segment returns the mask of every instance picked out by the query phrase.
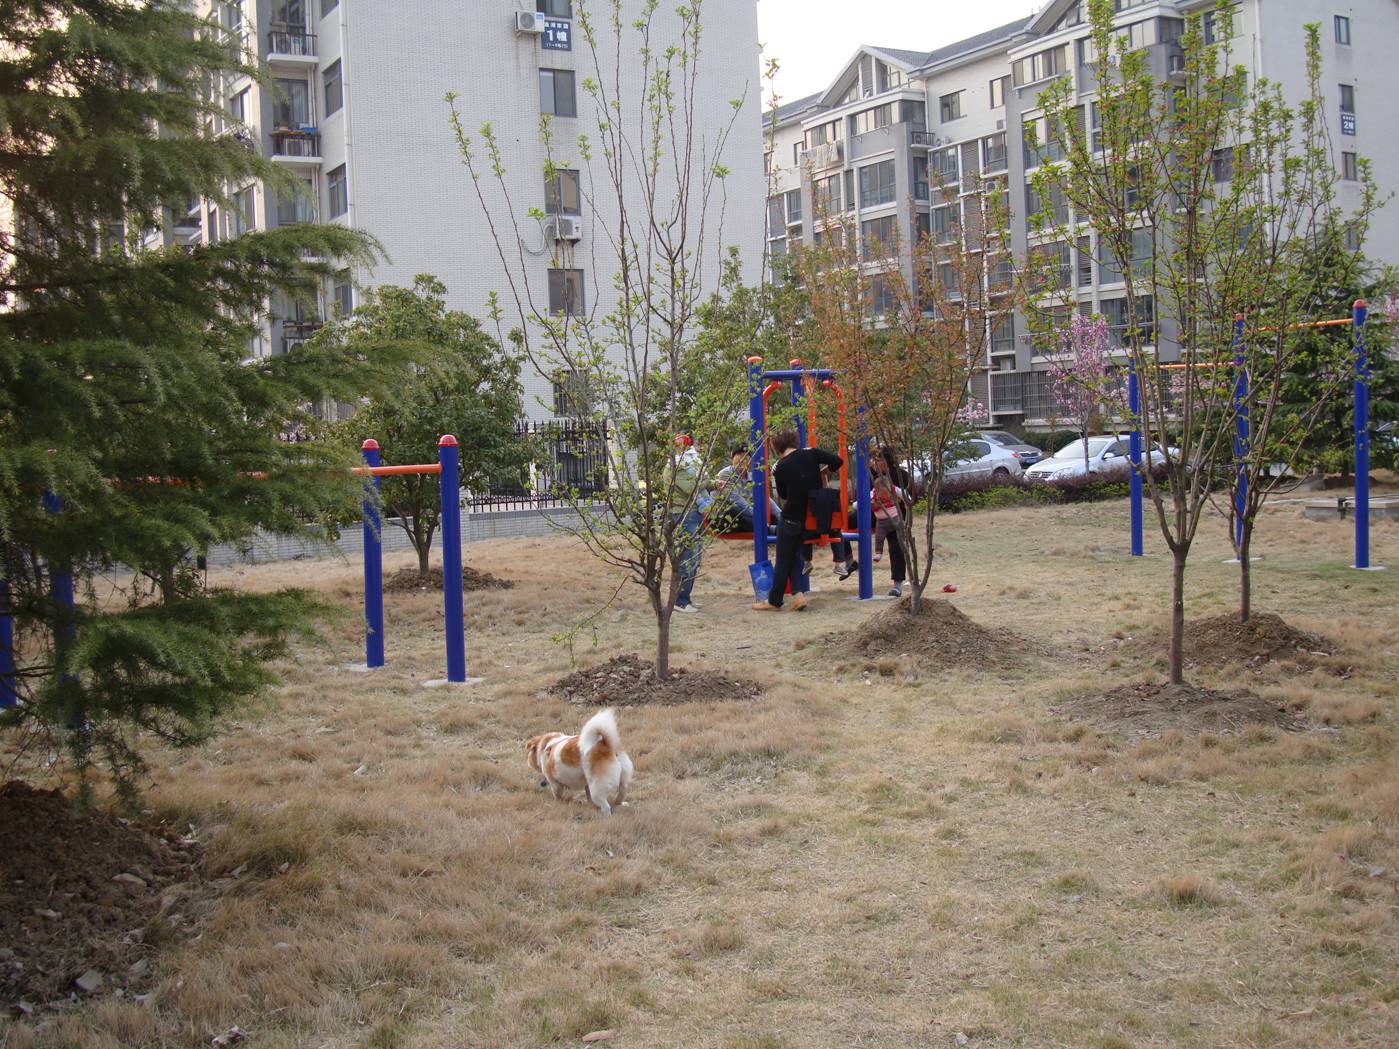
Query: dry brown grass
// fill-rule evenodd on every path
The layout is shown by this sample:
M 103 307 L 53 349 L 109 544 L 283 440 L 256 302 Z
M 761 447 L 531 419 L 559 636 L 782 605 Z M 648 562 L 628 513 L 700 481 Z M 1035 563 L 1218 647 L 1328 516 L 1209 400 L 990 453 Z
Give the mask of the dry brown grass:
M 973 619 L 1065 653 L 1000 667 L 874 665 L 873 673 L 810 642 L 870 614 L 824 573 L 811 612 L 755 620 L 745 613 L 747 553 L 739 545 L 707 553 L 698 615 L 676 622 L 676 660 L 743 672 L 768 688 L 758 702 L 624 709 L 620 729 L 638 768 L 631 806 L 610 820 L 547 796 L 524 765 L 522 740 L 543 729 L 575 730 L 587 714 L 542 693 L 571 666 L 569 649 L 550 641 L 610 595 L 616 581 L 563 539 L 498 542 L 470 548 L 468 562 L 517 581 L 516 589 L 468 595 L 469 669 L 487 680 L 471 690 L 426 691 L 418 681 L 441 675 L 441 616 L 436 594 L 390 596 L 387 669 L 369 676 L 338 669 L 358 656 L 358 566 L 309 562 L 225 571 L 219 581 L 254 588 L 313 586 L 349 611 L 289 665 L 273 711 L 245 720 L 200 753 L 156 754 L 152 809 L 199 828 L 213 874 L 239 872 L 200 939 L 167 949 L 152 1007 L 111 1002 L 62 1016 L 39 1032 L 18 1022 L 0 1030 L 5 1049 L 199 1047 L 237 1023 L 263 1048 L 479 1049 L 576 1045 L 585 1033 L 611 1027 L 625 1047 L 736 1049 L 948 1046 L 961 1031 L 977 1046 L 1324 1046 L 1396 1044 L 1399 956 L 1399 759 L 1395 759 L 1396 574 L 1362 576 L 1345 569 L 1345 532 L 1273 510 L 1260 528 L 1257 605 L 1346 643 L 1316 666 L 1201 672 L 1199 684 L 1249 688 L 1308 710 L 1316 729 L 1126 738 L 1054 718 L 1049 709 L 1075 694 L 1160 673 L 1158 653 L 1136 654 L 1118 639 L 1161 632 L 1169 561 L 1160 549 L 1135 564 L 1125 558 L 1124 506 L 1105 504 L 945 518 L 937 583 L 957 583 L 956 605 Z M 649 611 L 627 591 L 574 645 L 579 660 L 650 650 Z M 1189 579 L 1192 617 L 1225 612 L 1233 595 L 1222 526 L 1204 534 Z M 1378 525 L 1374 560 L 1399 565 L 1399 529 Z

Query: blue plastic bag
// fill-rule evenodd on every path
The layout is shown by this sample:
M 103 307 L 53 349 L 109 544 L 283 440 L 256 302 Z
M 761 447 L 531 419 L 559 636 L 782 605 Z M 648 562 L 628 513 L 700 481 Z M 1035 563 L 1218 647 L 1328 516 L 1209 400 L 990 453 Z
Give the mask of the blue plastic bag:
M 774 572 L 772 562 L 767 560 L 750 564 L 750 574 L 752 581 L 756 600 L 767 600 L 772 586 Z

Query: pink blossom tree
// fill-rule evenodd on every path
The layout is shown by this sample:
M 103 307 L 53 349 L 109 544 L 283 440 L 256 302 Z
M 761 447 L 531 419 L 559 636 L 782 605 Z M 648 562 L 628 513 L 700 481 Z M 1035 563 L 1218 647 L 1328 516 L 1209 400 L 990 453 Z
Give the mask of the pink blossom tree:
M 1075 314 L 1059 335 L 1059 354 L 1049 359 L 1049 369 L 1055 400 L 1063 417 L 1072 423 L 1082 442 L 1086 473 L 1089 466 L 1087 438 L 1101 417 L 1122 414 L 1126 406 L 1121 382 L 1116 369 L 1112 366 L 1109 327 L 1102 315 L 1084 316 Z

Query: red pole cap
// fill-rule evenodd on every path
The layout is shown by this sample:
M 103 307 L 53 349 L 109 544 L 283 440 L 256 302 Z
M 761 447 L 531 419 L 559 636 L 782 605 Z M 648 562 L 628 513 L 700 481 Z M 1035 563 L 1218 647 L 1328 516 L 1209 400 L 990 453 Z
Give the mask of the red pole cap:
M 1361 308 L 1359 309 L 1367 308 L 1367 304 L 1365 299 L 1361 298 L 1354 301 L 1354 308 Z
M 452 434 L 446 434 L 439 439 L 438 446 L 441 447 L 456 447 L 458 443 L 457 439 Z
M 759 364 L 763 362 L 763 358 L 760 356 L 751 356 L 747 358 L 747 363 L 752 364 Z
M 362 443 L 362 451 L 379 450 L 380 446 L 375 439 L 369 438 Z
M 789 362 L 789 367 L 794 368 L 800 367 L 802 363 L 800 359 L 791 359 Z

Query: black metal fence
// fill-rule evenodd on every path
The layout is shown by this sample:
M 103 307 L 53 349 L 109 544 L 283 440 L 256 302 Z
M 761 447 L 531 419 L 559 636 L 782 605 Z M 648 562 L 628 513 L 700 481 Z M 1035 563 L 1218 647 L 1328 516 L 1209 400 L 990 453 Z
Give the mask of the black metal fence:
M 516 475 L 493 481 L 485 492 L 468 492 L 463 505 L 468 511 L 479 512 L 502 510 L 542 509 L 569 505 L 577 497 L 586 498 L 603 492 L 608 485 L 607 426 L 604 420 L 564 420 L 545 422 L 519 422 L 516 427 L 516 439 L 530 447 L 532 462 Z

